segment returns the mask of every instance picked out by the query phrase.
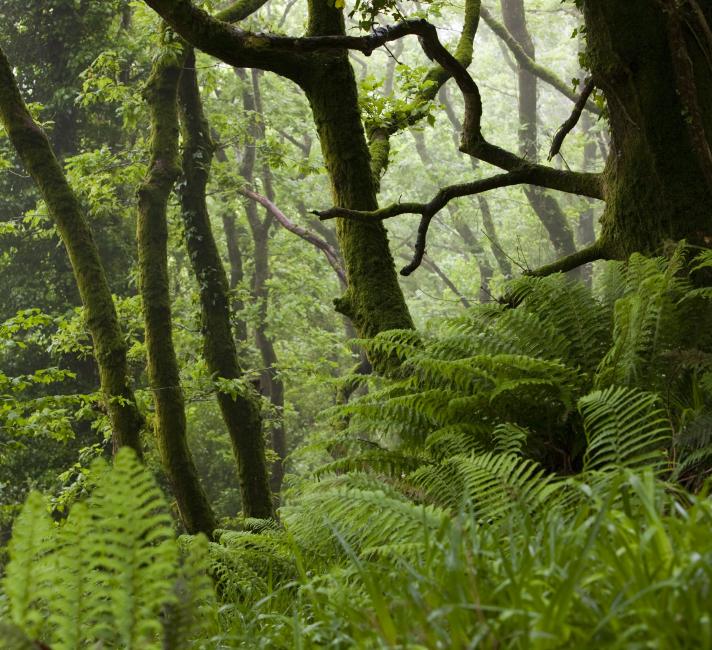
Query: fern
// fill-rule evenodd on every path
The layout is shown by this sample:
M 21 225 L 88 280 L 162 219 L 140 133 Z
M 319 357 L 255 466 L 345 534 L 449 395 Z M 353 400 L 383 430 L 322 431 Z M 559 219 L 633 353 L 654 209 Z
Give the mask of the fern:
M 479 520 L 489 521 L 501 517 L 514 507 L 521 507 L 530 512 L 540 507 L 552 496 L 555 484 L 552 478 L 545 475 L 544 470 L 535 463 L 512 454 L 490 453 L 468 456 L 456 456 L 437 466 L 423 468 L 415 472 L 409 480 L 426 491 L 434 501 L 455 511 L 470 506 Z
M 658 399 L 656 395 L 622 387 L 611 387 L 603 391 L 594 391 L 580 400 L 579 405 L 583 418 L 588 444 L 585 460 L 586 469 L 597 470 L 609 467 L 623 467 L 654 466 L 661 470 L 664 459 L 660 451 L 671 443 L 671 429 L 662 411 L 657 406 Z
M 186 559 L 185 570 L 179 570 L 179 554 L 166 501 L 150 475 L 129 450 L 120 450 L 111 469 L 101 460 L 92 466 L 93 487 L 87 502 L 75 504 L 62 526 L 52 526 L 43 497 L 36 493 L 31 494 L 15 526 L 10 547 L 10 560 L 3 586 L 9 601 L 11 621 L 30 638 L 39 639 L 60 650 L 100 644 L 110 647 L 149 649 L 191 647 L 185 644 L 194 630 L 198 635 L 198 627 L 189 629 L 183 646 L 164 644 L 162 618 L 167 610 L 176 611 L 183 603 L 178 585 L 189 583 L 197 600 L 206 595 L 205 585 L 200 586 L 200 545 L 196 545 L 194 554 Z
M 47 505 L 45 499 L 37 492 L 32 491 L 29 495 L 13 527 L 13 534 L 9 546 L 9 554 L 12 560 L 8 565 L 2 587 L 8 599 L 12 623 L 32 637 L 37 636 L 44 622 L 45 614 L 40 607 L 42 599 L 52 593 L 50 580 L 51 576 L 51 566 L 49 558 L 52 548 L 51 526 L 47 513 Z

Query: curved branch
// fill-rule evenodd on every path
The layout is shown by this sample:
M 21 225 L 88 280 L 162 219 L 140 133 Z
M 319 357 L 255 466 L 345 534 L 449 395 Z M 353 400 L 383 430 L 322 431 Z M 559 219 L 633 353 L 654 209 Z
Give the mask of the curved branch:
M 525 275 L 537 277 L 543 277 L 560 272 L 567 272 L 577 268 L 584 264 L 603 259 L 611 259 L 606 250 L 605 246 L 598 240 L 591 245 L 552 263 L 541 267 L 535 270 L 525 272 Z
M 492 177 L 468 183 L 451 185 L 441 189 L 430 202 L 426 203 L 409 202 L 392 204 L 386 207 L 371 211 L 360 211 L 337 207 L 333 207 L 324 211 L 311 211 L 323 221 L 335 218 L 345 218 L 365 222 L 369 222 L 383 220 L 404 214 L 419 214 L 423 216 L 434 216 L 451 200 L 459 197 L 477 194 L 494 189 L 523 183 L 527 182 L 526 175 L 521 171 L 496 175 Z
M 238 22 L 245 19 L 254 13 L 266 4 L 267 0 L 238 0 L 231 5 L 215 14 L 216 19 L 224 22 L 231 23 Z
M 569 85 L 559 78 L 552 72 L 531 58 L 504 25 L 500 23 L 483 7 L 481 11 L 481 16 L 491 31 L 501 39 L 507 46 L 521 66 L 540 79 L 554 88 L 574 103 L 578 98 Z M 584 108 L 597 115 L 601 115 L 600 109 L 591 101 L 587 101 Z
M 596 198 L 604 198 L 600 174 L 587 174 L 558 170 L 546 166 L 532 164 L 525 159 L 486 141 L 481 132 L 482 103 L 478 86 L 463 66 L 440 42 L 435 26 L 423 19 L 408 20 L 389 26 L 376 28 L 371 34 L 363 36 L 332 35 L 296 38 L 246 32 L 213 18 L 187 0 L 145 0 L 149 5 L 161 14 L 178 33 L 194 45 L 232 65 L 270 70 L 300 83 L 315 61 L 304 54 L 331 50 L 355 49 L 369 55 L 377 48 L 408 35 L 416 35 L 426 56 L 440 65 L 454 80 L 462 93 L 465 106 L 461 151 L 511 172 L 525 169 L 530 177 L 524 182 L 549 188 Z
M 372 154 L 374 175 L 377 179 L 382 175 L 388 165 L 387 144 L 389 137 L 407 127 L 412 126 L 422 119 L 424 112 L 412 110 L 404 121 L 398 120 L 394 114 L 387 117 L 385 126 L 373 129 L 369 134 L 369 146 Z M 468 68 L 472 60 L 474 39 L 479 25 L 481 6 L 481 0 L 466 0 L 462 31 L 456 47 L 454 57 L 463 68 Z M 414 106 L 422 106 L 434 100 L 438 92 L 451 77 L 452 73 L 439 64 L 435 64 L 425 75 L 423 81 L 423 88 L 415 99 Z M 385 149 L 386 155 L 380 155 Z
M 341 264 L 338 253 L 333 247 L 320 237 L 308 230 L 294 223 L 271 201 L 267 198 L 249 189 L 244 189 L 239 192 L 250 199 L 260 204 L 267 209 L 279 224 L 289 231 L 303 239 L 322 251 L 333 269 L 336 273 L 341 284 L 345 286 L 347 285 L 346 273 Z
M 257 34 L 237 28 L 225 20 L 235 21 L 243 19 L 258 8 L 258 0 L 246 0 L 239 2 L 225 10 L 216 17 L 197 7 L 189 0 L 146 0 L 146 4 L 156 11 L 172 29 L 192 45 L 217 58 L 236 67 L 248 67 L 272 71 L 298 83 L 301 79 L 304 69 L 310 62 L 310 57 L 301 56 L 295 43 L 301 39 L 262 33 Z
M 584 86 L 580 95 L 569 118 L 564 122 L 555 135 L 548 156 L 549 162 L 559 153 L 564 140 L 577 124 L 579 120 L 587 102 L 595 87 L 593 79 L 589 78 Z

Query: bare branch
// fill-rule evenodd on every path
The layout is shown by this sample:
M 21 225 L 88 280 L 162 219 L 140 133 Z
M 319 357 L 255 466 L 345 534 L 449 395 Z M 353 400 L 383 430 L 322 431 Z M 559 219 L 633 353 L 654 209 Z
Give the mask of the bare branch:
M 333 247 L 320 237 L 308 230 L 294 223 L 271 201 L 266 197 L 259 194 L 249 189 L 242 189 L 240 193 L 265 207 L 275 220 L 287 230 L 303 239 L 322 251 L 343 285 L 347 284 L 346 274 L 341 264 L 338 253 Z
M 603 259 L 611 259 L 604 247 L 598 240 L 591 245 L 572 254 L 547 265 L 543 266 L 538 269 L 526 272 L 525 275 L 537 277 L 543 277 L 560 272 L 564 273 L 575 269 L 584 264 Z
M 431 217 L 438 213 L 449 201 L 455 198 L 481 193 L 492 189 L 519 184 L 526 182 L 525 172 L 519 171 L 496 175 L 492 177 L 468 183 L 452 185 L 441 189 L 429 203 L 416 203 L 412 202 L 398 203 L 372 211 L 360 211 L 337 207 L 334 207 L 324 211 L 313 211 L 322 221 L 335 218 L 345 218 L 368 223 L 386 219 L 405 214 L 417 214 Z
M 570 116 L 561 126 L 553 139 L 548 158 L 549 162 L 559 153 L 564 140 L 577 124 L 579 120 L 587 102 L 595 87 L 593 79 L 589 78 L 585 84 Z

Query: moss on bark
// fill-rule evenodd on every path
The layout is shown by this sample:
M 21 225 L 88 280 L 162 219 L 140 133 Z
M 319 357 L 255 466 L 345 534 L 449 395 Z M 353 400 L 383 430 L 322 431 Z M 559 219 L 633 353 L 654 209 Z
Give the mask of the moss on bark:
M 157 444 L 185 527 L 189 533 L 203 532 L 210 535 L 216 527 L 215 517 L 199 480 L 194 462 L 187 443 L 184 397 L 180 383 L 179 368 L 172 339 L 172 323 L 167 262 L 167 202 L 179 172 L 177 92 L 184 57 L 164 51 L 156 60 L 145 93 L 151 116 L 151 156 L 148 173 L 138 191 L 138 216 L 137 231 L 140 283 L 144 317 L 149 379 L 155 406 L 155 425 Z
M 604 91 L 608 104 L 612 136 L 612 150 L 606 167 L 605 186 L 606 207 L 602 221 L 601 244 L 609 256 L 625 258 L 633 252 L 659 253 L 667 240 L 687 239 L 691 244 L 709 247 L 712 242 L 712 199 L 688 132 L 685 111 L 679 95 L 665 14 L 660 3 L 647 0 L 584 0 L 583 5 L 588 37 L 587 59 L 597 86 Z M 694 36 L 689 32 L 685 35 L 693 67 L 708 143 L 712 135 L 712 72 Z M 707 20 L 712 19 L 712 9 L 706 7 Z
M 213 234 L 205 199 L 206 186 L 214 147 L 209 134 L 209 126 L 203 111 L 195 71 L 195 57 L 191 47 L 188 54 L 180 85 L 180 100 L 183 147 L 182 163 L 185 180 L 181 193 L 181 202 L 187 248 L 198 283 L 201 306 L 201 326 L 204 344 L 204 353 L 209 370 L 214 377 L 228 379 L 240 379 L 243 374 L 238 362 L 236 345 L 231 331 L 228 281 Z M 268 518 L 272 516 L 272 502 L 267 472 L 260 408 L 258 397 L 248 385 L 233 396 L 226 392 L 218 392 L 218 402 L 231 439 L 238 466 L 243 512 L 248 517 Z
M 334 205 L 357 210 L 373 210 L 377 208 L 376 189 L 371 167 L 371 160 L 358 107 L 357 89 L 353 72 L 346 52 L 333 52 L 316 56 L 311 66 L 304 73 L 303 88 L 310 103 L 330 178 Z M 346 269 L 349 286 L 345 294 L 335 302 L 337 310 L 352 320 L 360 337 L 371 337 L 384 330 L 414 327 L 397 279 L 386 230 L 382 223 L 363 223 L 341 218 L 337 224 L 337 234 Z M 344 34 L 344 26 L 342 13 L 323 0 L 310 0 L 309 35 Z
M 128 378 L 125 341 L 118 320 L 112 296 L 93 236 L 79 202 L 70 186 L 43 130 L 30 116 L 18 89 L 9 63 L 0 49 L 0 118 L 12 143 L 40 191 L 68 254 L 84 307 L 87 324 L 93 340 L 94 352 L 99 369 L 101 389 L 112 426 L 115 450 L 123 446 L 130 446 L 141 456 L 140 433 L 143 427 L 143 419 L 138 409 Z

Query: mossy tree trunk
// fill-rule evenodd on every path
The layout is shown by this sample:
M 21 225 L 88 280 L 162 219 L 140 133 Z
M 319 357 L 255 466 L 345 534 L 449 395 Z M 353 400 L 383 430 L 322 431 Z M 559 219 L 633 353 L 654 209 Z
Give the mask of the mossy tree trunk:
M 138 211 L 137 232 L 140 285 L 144 316 L 149 380 L 155 406 L 155 425 L 157 444 L 186 530 L 190 533 L 202 532 L 211 535 L 216 526 L 215 517 L 200 482 L 187 441 L 184 397 L 180 382 L 180 373 L 172 338 L 172 322 L 167 259 L 167 202 L 180 170 L 178 159 L 178 120 L 177 95 L 180 75 L 183 67 L 183 55 L 164 51 L 156 60 L 145 92 L 151 115 L 151 152 L 148 174 L 138 190 Z
M 94 353 L 99 369 L 101 390 L 112 427 L 115 451 L 124 445 L 134 449 L 138 455 L 142 454 L 140 435 L 144 422 L 136 403 L 128 377 L 125 342 L 118 320 L 112 296 L 93 236 L 78 199 L 71 188 L 43 130 L 30 116 L 18 89 L 9 63 L 0 49 L 0 118 L 13 145 L 36 184 L 60 235 L 69 257 L 85 311 L 86 322 L 93 340 Z
M 310 104 L 330 178 L 334 205 L 357 210 L 377 209 L 376 186 L 371 167 L 371 160 L 359 111 L 357 89 L 354 75 L 345 50 L 315 56 L 308 70 L 304 71 L 302 85 Z M 371 337 L 384 330 L 414 327 L 397 279 L 386 230 L 382 223 L 368 224 L 341 218 L 337 224 L 337 234 L 347 273 L 348 289 L 335 303 L 338 310 L 351 319 L 361 337 Z M 343 13 L 323 0 L 310 0 L 308 36 L 344 34 Z
M 587 32 L 587 61 L 596 84 L 606 95 L 610 120 L 612 143 L 605 176 L 606 207 L 602 221 L 601 243 L 609 256 L 624 258 L 633 252 L 659 253 L 667 241 L 685 239 L 691 244 L 708 247 L 712 244 L 712 199 L 710 147 L 712 143 L 712 70 L 709 64 L 712 48 L 708 30 L 712 20 L 712 7 L 709 2 L 684 2 L 679 7 L 671 0 L 656 2 L 649 0 L 582 0 Z
M 198 283 L 201 306 L 201 326 L 204 344 L 204 352 L 209 371 L 217 379 L 240 380 L 243 374 L 238 362 L 236 346 L 231 329 L 228 281 L 214 237 L 206 204 L 206 188 L 214 146 L 209 135 L 209 126 L 203 111 L 196 76 L 194 51 L 189 47 L 180 85 L 180 99 L 183 146 L 182 166 L 185 181 L 181 190 L 181 202 L 187 248 Z M 267 518 L 272 516 L 272 501 L 268 479 L 259 399 L 250 385 L 245 385 L 234 393 L 219 390 L 217 396 L 222 415 L 228 430 L 238 465 L 243 512 L 247 517 Z

